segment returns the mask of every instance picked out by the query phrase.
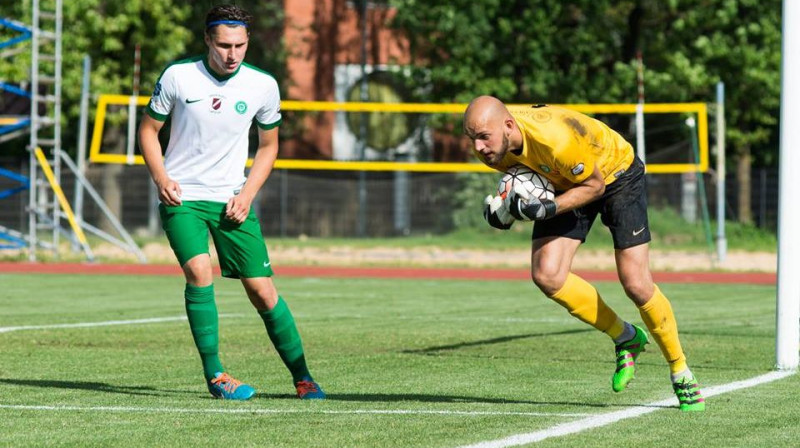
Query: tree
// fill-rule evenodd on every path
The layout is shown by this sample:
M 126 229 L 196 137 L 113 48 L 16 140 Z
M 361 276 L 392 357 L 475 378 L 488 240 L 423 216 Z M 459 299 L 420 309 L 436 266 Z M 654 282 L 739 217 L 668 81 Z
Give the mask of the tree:
M 634 55 L 627 27 L 628 15 L 634 6 L 632 2 L 540 0 L 536 2 L 491 0 L 482 2 L 464 0 L 442 3 L 429 0 L 396 0 L 393 4 L 399 10 L 393 26 L 404 30 L 411 39 L 412 53 L 423 68 L 419 71 L 430 79 L 432 99 L 443 101 L 465 101 L 480 93 L 492 94 L 512 102 L 575 102 L 630 101 L 636 98 L 635 72 L 629 65 Z
M 692 0 L 673 0 L 664 5 L 662 1 L 651 13 L 662 25 L 659 29 L 648 23 L 646 40 L 649 87 L 661 98 L 678 98 L 682 101 L 699 100 L 705 101 L 712 97 L 714 85 L 720 80 L 726 84 L 726 140 L 732 151 L 738 186 L 738 203 L 739 221 L 752 223 L 750 181 L 751 165 L 754 161 L 763 165 L 774 165 L 777 161 L 777 148 L 774 144 L 778 134 L 780 94 L 781 24 L 781 2 L 777 0 L 724 0 L 699 2 Z

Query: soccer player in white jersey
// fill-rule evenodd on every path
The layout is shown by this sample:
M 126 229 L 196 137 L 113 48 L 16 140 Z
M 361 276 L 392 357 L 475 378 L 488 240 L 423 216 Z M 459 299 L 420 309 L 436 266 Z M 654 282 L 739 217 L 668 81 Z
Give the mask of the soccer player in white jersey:
M 139 128 L 140 147 L 150 174 L 158 189 L 162 225 L 186 278 L 184 297 L 190 329 L 199 352 L 208 389 L 215 398 L 247 400 L 255 394 L 254 388 L 231 377 L 224 369 L 219 357 L 218 315 L 215 301 L 208 235 L 213 238 L 223 276 L 240 279 L 248 297 L 264 321 L 270 340 L 291 373 L 298 397 L 302 399 L 324 399 L 325 394 L 309 373 L 300 336 L 289 308 L 277 291 L 271 278 L 273 273 L 259 223 L 251 207 L 252 201 L 270 174 L 278 153 L 278 130 L 281 120 L 278 84 L 271 75 L 243 62 L 248 47 L 250 14 L 236 5 L 218 5 L 207 13 L 204 40 L 208 47 L 207 55 L 178 61 L 168 66 L 160 76 Z M 259 145 L 249 175 L 244 175 L 248 152 L 248 134 L 254 120 L 258 130 Z M 172 118 L 169 143 L 163 158 L 158 134 L 168 116 Z

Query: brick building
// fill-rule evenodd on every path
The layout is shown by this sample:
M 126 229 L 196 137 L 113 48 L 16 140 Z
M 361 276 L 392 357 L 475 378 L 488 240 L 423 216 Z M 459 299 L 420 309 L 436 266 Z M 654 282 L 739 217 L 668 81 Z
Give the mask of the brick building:
M 378 2 L 368 2 L 366 11 L 367 21 L 367 41 L 362 42 L 362 24 L 360 19 L 359 2 L 340 0 L 324 0 L 308 1 L 286 0 L 284 4 L 285 12 L 284 39 L 288 53 L 287 64 L 289 82 L 287 99 L 314 101 L 347 101 L 347 96 L 361 79 L 362 43 L 366 48 L 366 70 L 368 74 L 381 70 L 409 65 L 410 59 L 407 40 L 389 28 L 388 24 L 394 14 L 393 9 Z M 288 156 L 302 158 L 354 158 L 336 154 L 334 143 L 334 139 L 347 132 L 341 124 L 346 118 L 344 113 L 325 112 L 305 115 L 302 120 L 304 128 L 285 143 L 284 147 Z M 352 147 L 352 139 L 338 145 Z

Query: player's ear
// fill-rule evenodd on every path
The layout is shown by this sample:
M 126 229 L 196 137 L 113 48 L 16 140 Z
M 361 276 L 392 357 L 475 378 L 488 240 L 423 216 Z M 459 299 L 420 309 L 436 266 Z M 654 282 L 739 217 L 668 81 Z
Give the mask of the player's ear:
M 503 129 L 506 136 L 510 136 L 513 131 L 515 126 L 515 122 L 514 119 L 509 116 L 504 119 L 503 126 L 504 124 Z

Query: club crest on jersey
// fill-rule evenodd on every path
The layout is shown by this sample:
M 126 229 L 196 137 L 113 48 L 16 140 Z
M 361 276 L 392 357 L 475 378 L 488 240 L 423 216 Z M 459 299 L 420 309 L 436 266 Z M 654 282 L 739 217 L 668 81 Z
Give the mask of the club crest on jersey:
M 538 110 L 533 113 L 532 118 L 537 122 L 541 123 L 545 123 L 551 120 L 552 117 L 550 112 L 548 111 L 542 111 Z
M 223 100 L 223 96 L 213 96 L 211 97 L 210 108 L 210 112 L 213 113 L 217 114 L 221 113 L 221 109 Z

